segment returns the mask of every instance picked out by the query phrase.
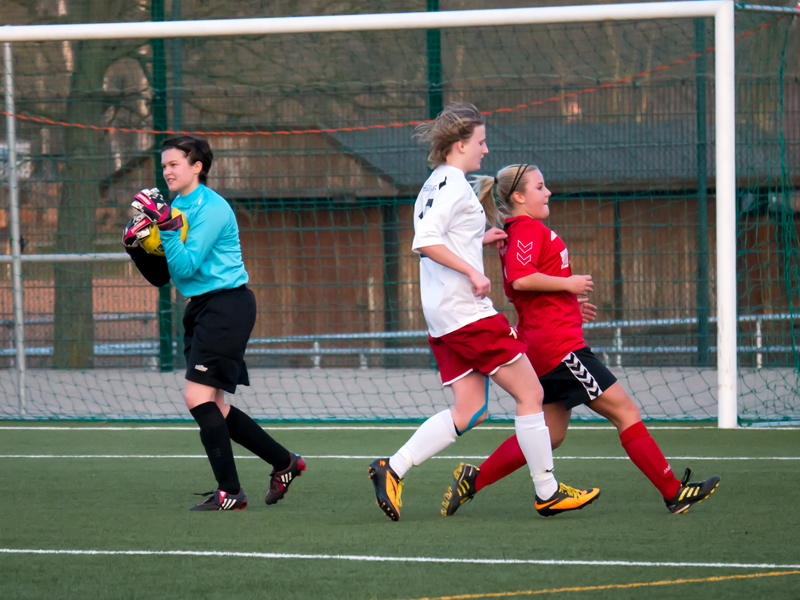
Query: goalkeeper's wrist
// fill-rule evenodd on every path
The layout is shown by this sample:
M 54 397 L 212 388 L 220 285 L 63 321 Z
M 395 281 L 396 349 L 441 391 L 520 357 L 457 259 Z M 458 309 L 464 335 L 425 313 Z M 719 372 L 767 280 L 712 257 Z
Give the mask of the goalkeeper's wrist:
M 158 222 L 157 226 L 161 232 L 179 232 L 183 226 L 184 223 L 183 216 L 179 214 L 162 222 Z
M 128 246 L 124 246 L 126 253 L 133 258 L 143 256 L 148 254 L 144 249 L 139 246 L 134 247 Z

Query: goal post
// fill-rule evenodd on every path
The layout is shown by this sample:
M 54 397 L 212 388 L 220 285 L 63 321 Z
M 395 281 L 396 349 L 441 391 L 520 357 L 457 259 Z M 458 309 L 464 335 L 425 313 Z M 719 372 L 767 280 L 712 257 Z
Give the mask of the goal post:
M 714 75 L 715 89 L 714 128 L 716 208 L 716 374 L 717 421 L 720 428 L 734 428 L 738 426 L 737 393 L 738 370 L 737 363 L 738 326 L 736 257 L 737 251 L 736 97 L 734 4 L 732 0 L 701 0 L 626 4 L 385 14 L 186 21 L 137 22 L 63 25 L 8 26 L 0 28 L 0 40 L 7 52 L 5 72 L 10 73 L 12 44 L 49 41 L 180 38 L 301 34 L 325 34 L 338 32 L 411 30 L 583 23 L 607 23 L 636 20 L 711 18 L 714 23 Z M 72 261 L 102 259 L 104 255 L 24 255 L 21 251 L 18 200 L 10 193 L 11 254 L 0 259 L 15 265 L 13 281 L 16 361 L 20 381 L 24 381 L 26 368 L 22 314 L 22 278 L 17 274 L 23 262 Z M 10 168 L 17 169 L 12 156 L 16 144 L 12 141 L 14 116 L 12 83 L 6 80 L 6 98 Z M 117 260 L 126 258 L 118 254 L 105 260 Z M 367 304 L 376 302 L 369 292 Z
M 715 67 L 716 89 L 715 104 L 716 152 L 717 226 L 717 307 L 718 323 L 717 328 L 718 420 L 719 428 L 737 428 L 737 329 L 736 282 L 736 186 L 735 89 L 734 4 L 729 1 L 721 4 L 714 12 L 715 32 Z

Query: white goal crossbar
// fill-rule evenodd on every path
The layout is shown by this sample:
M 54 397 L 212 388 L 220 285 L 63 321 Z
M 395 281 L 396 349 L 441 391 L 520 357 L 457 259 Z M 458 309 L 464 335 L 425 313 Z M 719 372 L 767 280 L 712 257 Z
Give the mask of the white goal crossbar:
M 734 18 L 734 0 L 703 0 L 629 4 L 382 14 L 216 20 L 17 26 L 0 27 L 0 42 L 4 42 L 6 111 L 9 138 L 14 135 L 13 94 L 11 79 L 10 43 L 15 42 L 115 39 L 148 39 L 188 37 L 229 36 L 411 29 L 434 29 L 464 27 L 708 17 L 713 18 L 715 26 L 715 65 L 716 193 L 717 317 L 718 423 L 720 428 L 737 428 L 737 336 L 736 257 Z M 10 177 L 12 257 L 15 275 L 21 273 L 19 234 L 19 216 L 14 177 Z M 19 376 L 24 381 L 24 351 L 21 340 L 17 338 Z M 15 298 L 22 295 L 20 276 L 14 276 Z M 15 316 L 21 336 L 22 318 L 15 310 Z M 15 147 L 15 140 L 7 139 L 10 154 Z
M 468 27 L 645 19 L 715 17 L 730 4 L 729 11 L 733 12 L 733 0 L 689 1 L 532 8 L 352 15 L 184 21 L 15 26 L 0 27 L 0 42 L 44 41 L 154 38 L 311 33 Z

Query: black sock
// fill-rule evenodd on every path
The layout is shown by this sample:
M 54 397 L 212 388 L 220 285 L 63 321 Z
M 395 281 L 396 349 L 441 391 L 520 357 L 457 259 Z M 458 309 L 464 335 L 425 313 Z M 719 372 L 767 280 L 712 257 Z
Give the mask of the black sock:
M 232 494 L 238 494 L 240 490 L 240 484 L 234 460 L 229 432 L 221 412 L 214 402 L 206 402 L 189 410 L 200 427 L 200 437 L 205 449 L 220 490 Z
M 291 461 L 290 453 L 280 444 L 272 438 L 248 415 L 235 407 L 231 406 L 226 421 L 231 439 L 273 466 L 276 471 L 286 470 Z

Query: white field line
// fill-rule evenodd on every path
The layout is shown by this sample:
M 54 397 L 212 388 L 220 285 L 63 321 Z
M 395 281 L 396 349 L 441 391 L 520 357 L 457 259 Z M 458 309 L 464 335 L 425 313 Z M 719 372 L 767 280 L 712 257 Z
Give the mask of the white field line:
M 607 567 L 612 566 L 671 567 L 686 568 L 690 567 L 721 569 L 799 569 L 800 564 L 693 562 L 656 562 L 616 560 L 612 561 L 572 560 L 502 559 L 374 556 L 364 555 L 341 555 L 246 552 L 208 551 L 183 551 L 179 550 L 167 551 L 135 550 L 61 550 L 0 548 L 0 554 L 107 556 L 182 556 L 284 559 L 332 560 L 365 562 L 446 563 L 506 565 L 583 566 Z
M 49 426 L 0 426 L 0 430 L 32 430 L 55 431 L 194 431 L 198 431 L 197 426 Z M 267 424 L 263 427 L 268 430 L 293 431 L 359 430 L 368 431 L 396 430 L 411 431 L 418 429 L 419 425 L 399 426 L 337 426 L 333 425 L 307 426 L 275 426 Z M 717 430 L 718 426 L 647 426 L 648 430 Z M 739 428 L 738 431 L 798 431 L 800 427 L 779 427 L 753 427 Z M 614 426 L 592 426 L 572 425 L 569 431 L 592 430 L 615 430 Z M 514 426 L 480 426 L 470 431 L 514 431 Z
M 0 459 L 207 459 L 206 455 L 65 455 L 34 455 L 10 454 L 8 455 L 0 455 Z M 722 461 L 753 461 L 757 460 L 778 461 L 800 461 L 800 457 L 717 457 L 674 456 L 665 458 L 669 460 Z M 307 459 L 373 460 L 375 455 L 302 455 Z M 629 460 L 628 456 L 555 456 L 554 460 Z M 488 456 L 435 456 L 431 459 L 450 460 L 484 460 Z M 235 460 L 255 459 L 259 457 L 249 455 L 235 456 Z

